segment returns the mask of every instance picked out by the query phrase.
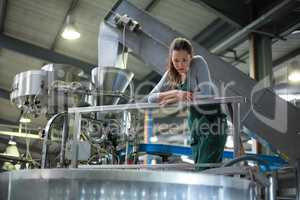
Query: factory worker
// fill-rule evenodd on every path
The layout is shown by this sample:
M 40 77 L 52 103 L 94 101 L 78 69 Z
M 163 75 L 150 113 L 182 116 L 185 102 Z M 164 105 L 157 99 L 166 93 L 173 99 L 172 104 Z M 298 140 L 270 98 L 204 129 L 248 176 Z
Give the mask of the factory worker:
M 210 78 L 209 70 L 206 62 L 202 56 L 193 56 L 193 49 L 191 44 L 187 39 L 181 38 L 175 38 L 171 44 L 169 50 L 169 54 L 167 66 L 167 70 L 160 81 L 147 97 L 149 103 L 158 103 L 162 105 L 175 103 L 183 101 L 188 102 L 192 102 L 194 99 L 214 95 L 214 88 Z M 188 120 L 188 124 L 191 135 L 190 141 L 192 150 L 192 156 L 196 165 L 196 170 L 200 171 L 206 169 L 205 167 L 197 166 L 197 164 L 206 163 L 217 163 L 221 162 L 226 141 L 227 124 L 226 115 L 221 110 L 221 106 L 218 104 L 211 104 L 209 105 L 193 106 L 189 107 Z

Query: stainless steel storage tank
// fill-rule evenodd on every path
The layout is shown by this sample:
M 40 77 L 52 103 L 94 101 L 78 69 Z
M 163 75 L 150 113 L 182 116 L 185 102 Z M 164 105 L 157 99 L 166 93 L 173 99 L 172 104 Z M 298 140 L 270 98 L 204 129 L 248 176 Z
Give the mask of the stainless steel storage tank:
M 208 200 L 244 200 L 253 199 L 252 190 L 250 181 L 238 178 L 204 174 L 200 173 L 184 172 L 157 171 L 143 170 L 97 169 L 48 169 L 44 170 L 36 169 L 35 170 L 8 172 L 0 174 L 0 199 L 11 200 L 31 200 L 35 199 L 44 200 L 65 200 L 69 199 L 76 200 L 109 200 L 120 199 L 125 200 L 144 199 L 159 200 L 163 199 L 168 200 L 197 200 L 201 199 Z

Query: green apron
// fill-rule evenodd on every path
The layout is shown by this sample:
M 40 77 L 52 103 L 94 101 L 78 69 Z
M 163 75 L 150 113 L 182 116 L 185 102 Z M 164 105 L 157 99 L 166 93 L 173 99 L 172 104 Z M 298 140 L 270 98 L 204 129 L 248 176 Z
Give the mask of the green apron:
M 194 106 L 190 107 L 188 115 L 188 124 L 190 131 L 191 136 L 190 140 L 192 151 L 192 156 L 194 160 L 197 171 L 201 171 L 207 169 L 207 167 L 203 167 L 197 166 L 197 164 L 210 163 L 218 163 L 222 161 L 223 153 L 226 141 L 227 135 L 227 121 L 226 116 L 221 110 L 221 106 L 218 104 L 209 104 L 211 105 Z M 178 89 L 186 91 L 188 90 L 186 82 L 177 87 Z

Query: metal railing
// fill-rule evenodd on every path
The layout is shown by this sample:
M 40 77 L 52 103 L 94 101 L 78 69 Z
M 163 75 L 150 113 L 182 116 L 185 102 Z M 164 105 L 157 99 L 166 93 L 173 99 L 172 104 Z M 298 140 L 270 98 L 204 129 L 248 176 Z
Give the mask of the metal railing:
M 158 104 L 143 103 L 129 104 L 111 105 L 101 106 L 85 107 L 81 107 L 69 108 L 68 111 L 69 114 L 75 114 L 75 119 L 73 139 L 72 146 L 72 153 L 71 168 L 77 168 L 78 160 L 78 143 L 80 138 L 81 130 L 81 124 L 82 114 L 93 112 L 107 113 L 108 112 L 124 112 L 136 110 L 142 110 L 140 111 L 151 110 L 169 108 L 184 109 L 192 106 L 196 106 L 214 104 L 226 104 L 232 106 L 232 117 L 234 145 L 234 157 L 237 157 L 240 151 L 240 132 L 241 128 L 240 119 L 240 105 L 244 99 L 238 95 L 234 97 L 217 97 L 201 98 L 197 99 L 192 102 L 181 102 L 177 104 L 168 105 L 163 107 Z

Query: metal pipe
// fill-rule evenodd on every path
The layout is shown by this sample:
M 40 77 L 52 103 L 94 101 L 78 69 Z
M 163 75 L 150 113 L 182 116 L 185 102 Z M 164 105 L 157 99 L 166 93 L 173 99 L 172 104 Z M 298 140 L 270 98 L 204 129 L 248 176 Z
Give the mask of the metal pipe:
M 129 144 L 129 131 L 128 133 L 130 121 L 131 120 L 130 115 L 130 111 L 129 113 L 126 109 L 123 113 L 124 117 L 123 118 L 124 121 L 122 122 L 124 123 L 123 126 L 124 129 L 123 132 L 125 139 L 126 144 L 125 151 L 125 164 L 128 164 L 128 160 Z
M 270 185 L 268 189 L 270 190 L 268 192 L 269 196 L 269 200 L 276 200 L 277 194 L 277 180 L 276 175 L 277 174 L 273 173 L 269 176 L 269 181 Z
M 160 170 L 164 169 L 167 170 L 173 170 L 190 171 L 194 171 L 194 165 L 190 164 L 182 163 L 178 164 L 154 164 L 156 165 L 148 164 L 133 164 L 127 165 L 129 164 L 119 165 L 79 165 L 78 168 L 91 169 L 141 169 Z M 204 164 L 200 164 L 201 166 L 206 167 L 210 166 L 212 165 Z
M 65 154 L 66 140 L 68 137 L 69 128 L 68 113 L 67 114 L 68 106 L 68 94 L 66 91 L 64 94 L 64 110 L 65 114 L 64 118 L 63 129 L 61 139 L 60 159 L 59 163 L 59 167 L 64 167 L 65 158 Z
M 79 112 L 79 113 L 100 112 L 123 111 L 126 110 L 136 110 L 143 109 L 141 110 L 150 109 L 158 109 L 162 108 L 159 104 L 155 103 L 137 103 L 135 104 L 130 104 L 110 105 L 104 106 L 84 107 L 76 107 L 70 108 L 68 109 L 68 113 L 75 113 Z M 187 104 L 185 103 L 168 105 L 163 108 L 184 108 L 188 106 L 204 105 L 211 104 L 225 104 L 230 103 L 243 102 L 243 98 L 239 96 L 236 96 L 232 97 L 222 97 L 212 98 L 214 97 L 207 98 L 197 99 L 193 102 Z
M 259 164 L 263 164 L 266 167 L 269 172 L 270 170 L 270 168 L 269 163 L 255 156 L 246 155 L 248 156 L 244 156 L 236 158 L 224 164 L 222 167 L 228 167 L 240 162 L 245 161 L 255 161 L 259 163 Z
M 238 157 L 240 153 L 240 148 L 242 144 L 241 145 L 240 134 L 240 104 L 238 103 L 234 103 L 232 104 L 233 112 L 233 135 L 234 153 L 234 158 Z
M 78 164 L 77 162 L 78 160 L 78 143 L 80 138 L 81 130 L 81 114 L 77 112 L 76 114 L 75 112 L 75 130 L 73 134 L 72 150 L 72 154 L 71 167 L 73 168 L 77 168 Z
M 66 113 L 64 117 L 64 121 L 62 135 L 61 147 L 60 154 L 60 158 L 59 167 L 64 167 L 65 161 L 65 155 L 66 141 L 67 137 L 68 139 L 69 125 L 68 114 Z
M 135 94 L 133 81 L 132 80 L 129 84 L 129 95 L 130 99 L 129 97 L 129 103 L 131 103 L 135 101 Z
M 285 7 L 292 7 L 289 5 L 293 2 L 296 2 L 293 0 L 286 0 L 280 3 L 272 9 L 258 18 L 254 21 L 242 29 L 238 32 L 234 34 L 229 38 L 220 44 L 213 48 L 211 50 L 212 53 L 219 54 L 229 48 L 237 42 L 248 35 L 251 31 L 256 29 L 260 27 L 269 21 L 271 21 L 274 17 L 276 13 L 282 12 L 282 8 Z
M 46 167 L 47 151 L 48 139 L 50 135 L 51 134 L 49 134 L 51 130 L 51 126 L 54 121 L 63 114 L 66 114 L 64 113 L 57 113 L 56 115 L 52 116 L 48 122 L 47 123 L 45 128 L 45 132 L 43 144 L 42 154 L 41 167 L 42 169 Z

